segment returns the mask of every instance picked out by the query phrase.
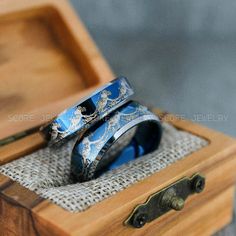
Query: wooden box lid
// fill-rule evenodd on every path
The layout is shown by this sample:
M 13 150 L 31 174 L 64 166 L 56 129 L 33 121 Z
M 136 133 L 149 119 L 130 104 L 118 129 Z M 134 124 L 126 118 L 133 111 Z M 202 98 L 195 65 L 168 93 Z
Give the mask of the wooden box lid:
M 88 34 L 82 23 L 75 14 L 66 0 L 10 0 L 12 1 L 4 0 L 0 2 L 0 76 L 0 140 L 41 125 L 72 104 L 96 88 L 113 79 L 113 74 Z M 20 139 L 16 146 L 16 142 L 0 147 L 0 163 L 10 160 L 10 156 L 16 156 L 39 146 L 43 142 L 39 136 L 32 135 L 24 139 Z
M 0 234 L 21 236 L 30 235 L 132 235 L 210 235 L 230 221 L 232 211 L 234 186 L 236 175 L 236 145 L 235 140 L 222 134 L 187 121 L 177 119 L 168 114 L 161 114 L 164 120 L 171 123 L 178 128 L 202 137 L 209 141 L 209 145 L 128 188 L 80 213 L 71 213 L 47 200 L 41 198 L 36 194 L 0 174 Z M 10 0 L 1 0 L 0 5 L 0 105 L 0 139 L 4 138 L 40 125 L 45 122 L 45 115 L 53 116 L 102 84 L 112 79 L 113 74 L 71 8 L 65 0 Z M 185 176 L 192 176 L 196 171 L 206 176 L 206 188 L 202 194 L 193 196 L 188 199 L 184 210 L 180 212 L 171 212 L 139 229 L 128 227 L 123 224 L 135 206 L 146 201 L 150 195 L 169 185 Z M 37 133 L 33 133 L 18 140 L 0 147 L 0 165 L 10 161 L 36 149 L 42 145 L 42 137 Z M 18 122 L 14 122 L 16 115 L 28 114 L 34 117 L 30 120 L 18 118 Z

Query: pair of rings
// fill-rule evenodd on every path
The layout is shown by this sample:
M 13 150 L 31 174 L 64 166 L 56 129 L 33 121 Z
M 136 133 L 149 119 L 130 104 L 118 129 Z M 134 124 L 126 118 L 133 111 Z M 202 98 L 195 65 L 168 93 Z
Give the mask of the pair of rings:
M 132 150 L 133 156 L 135 158 L 148 153 L 157 148 L 160 142 L 162 130 L 159 118 L 145 107 L 138 103 L 130 100 L 134 92 L 129 83 L 125 77 L 119 77 L 98 90 L 94 93 L 60 114 L 51 122 L 40 129 L 49 145 L 61 145 L 76 135 L 77 140 L 72 151 L 71 162 L 71 170 L 74 177 L 79 181 L 86 181 L 94 178 L 101 174 L 107 169 L 111 169 L 125 162 L 130 158 L 130 150 Z

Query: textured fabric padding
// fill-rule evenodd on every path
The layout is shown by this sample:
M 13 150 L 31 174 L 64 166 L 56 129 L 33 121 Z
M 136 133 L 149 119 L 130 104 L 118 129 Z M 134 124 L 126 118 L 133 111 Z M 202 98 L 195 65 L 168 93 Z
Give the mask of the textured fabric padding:
M 70 153 L 75 140 L 69 142 L 61 148 L 55 149 L 47 147 L 29 155 L 0 167 L 0 172 L 43 197 L 50 200 L 67 210 L 73 212 L 78 212 L 83 211 L 95 204 L 111 196 L 133 184 L 145 178 L 207 145 L 207 141 L 191 134 L 177 130 L 173 127 L 167 124 L 163 124 L 164 129 L 163 136 L 159 149 L 147 155 L 130 162 L 114 170 L 108 172 L 96 179 L 87 182 L 74 184 L 70 178 Z

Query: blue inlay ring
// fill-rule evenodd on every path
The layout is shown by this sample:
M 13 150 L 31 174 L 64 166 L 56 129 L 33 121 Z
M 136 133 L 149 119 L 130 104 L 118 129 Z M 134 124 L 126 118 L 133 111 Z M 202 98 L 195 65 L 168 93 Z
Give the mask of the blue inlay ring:
M 86 132 L 82 138 L 78 139 L 72 151 L 71 166 L 72 175 L 80 182 L 92 179 L 103 173 L 106 166 L 114 161 L 117 157 L 110 157 L 106 155 L 109 150 L 118 140 L 123 142 L 122 137 L 128 131 L 135 129 L 134 135 L 132 140 L 135 140 L 137 147 L 142 148 L 141 152 L 137 148 L 136 157 L 143 155 L 155 150 L 158 146 L 161 140 L 162 130 L 161 124 L 159 118 L 145 107 L 136 102 L 131 101 L 122 106 L 110 115 L 106 120 L 101 121 Z
M 125 77 L 119 77 L 106 85 L 94 92 L 94 93 L 58 115 L 55 119 L 45 126 L 41 128 L 41 131 L 47 140 L 49 145 L 64 142 L 69 139 L 75 135 L 79 135 L 80 136 L 93 125 L 98 121 L 102 119 L 109 114 L 127 102 L 134 93 L 128 81 Z

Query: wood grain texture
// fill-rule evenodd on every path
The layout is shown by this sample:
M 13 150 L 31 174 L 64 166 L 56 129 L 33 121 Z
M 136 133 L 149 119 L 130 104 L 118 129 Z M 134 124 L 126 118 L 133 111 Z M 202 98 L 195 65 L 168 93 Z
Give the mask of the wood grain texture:
M 16 236 L 22 236 L 26 234 L 29 235 L 37 235 L 33 224 L 32 217 L 30 209 L 36 205 L 40 202 L 41 198 L 34 193 L 28 190 L 6 177 L 0 174 L 0 232 L 0 236 L 9 236 L 7 235 Z
M 61 229 L 68 233 L 70 232 L 73 235 L 106 235 L 111 232 L 115 235 L 121 234 L 124 235 L 129 235 L 136 232 L 136 229 L 125 227 L 123 223 L 130 213 L 131 211 L 137 204 L 145 202 L 150 194 L 149 191 L 153 193 L 153 189 L 151 177 L 138 184 L 136 184 L 129 188 L 102 202 L 97 204 L 86 211 L 81 213 L 71 215 L 71 214 L 47 202 L 38 205 L 33 211 L 37 213 L 36 222 L 36 226 L 39 218 L 39 223 L 43 219 L 47 221 L 46 228 L 50 228 L 52 231 L 56 224 Z M 208 202 L 210 198 L 214 197 L 220 192 L 225 190 L 225 187 L 233 186 L 235 179 L 235 175 L 234 171 L 236 163 L 235 158 L 231 158 L 235 161 L 228 162 L 224 169 L 223 163 L 220 163 L 219 167 L 211 170 L 200 171 L 206 176 L 207 182 L 206 190 L 201 194 L 190 197 L 185 206 L 197 204 L 199 202 Z M 143 229 L 139 229 L 139 232 L 152 230 L 153 224 L 157 226 L 156 229 L 157 233 L 162 228 L 157 220 L 151 224 L 147 224 Z M 175 220 L 182 215 L 176 212 L 172 212 L 168 215 L 173 220 Z M 224 177 L 225 173 L 231 173 L 231 176 Z M 155 175 L 157 185 L 154 187 L 158 187 L 159 183 L 157 180 L 157 175 Z M 219 187 L 219 183 L 224 182 L 223 186 Z M 53 218 L 53 215 L 58 215 L 58 218 Z M 215 172 L 223 172 L 220 175 Z M 186 207 L 183 212 L 188 211 Z M 162 178 L 161 171 L 159 177 Z M 53 228 L 49 226 L 54 225 Z
M 39 235 L 120 235 L 142 234 L 145 232 L 171 232 L 172 227 L 176 227 L 176 233 L 185 230 L 197 222 L 202 216 L 204 220 L 202 229 L 207 235 L 228 223 L 231 218 L 233 192 L 233 188 L 236 178 L 235 167 L 236 169 L 236 151 L 235 140 L 224 135 L 188 121 L 182 120 L 171 119 L 171 121 L 176 127 L 206 138 L 210 143 L 208 146 L 155 174 L 117 194 L 97 204 L 84 212 L 78 213 L 71 213 L 46 200 L 42 201 L 31 209 L 32 222 Z M 190 176 L 197 172 L 202 173 L 206 178 L 206 188 L 203 193 L 191 196 L 187 201 L 185 209 L 181 212 L 171 212 L 167 215 L 149 224 L 138 230 L 123 225 L 123 223 L 136 205 L 146 201 L 148 196 L 185 176 Z M 9 189 L 0 192 L 4 197 L 1 199 L 14 199 Z M 222 212 L 219 218 L 212 209 L 216 208 Z M 181 227 L 179 225 L 185 218 L 188 219 Z M 223 197 L 216 197 L 220 195 L 225 197 L 224 207 L 222 204 Z M 25 202 L 20 202 L 23 207 Z M 20 193 L 24 193 L 30 190 L 26 190 Z M 17 199 L 23 199 L 19 195 Z M 203 211 L 206 206 L 207 211 Z M 3 182 L 6 183 L 6 178 Z M 215 221 L 215 224 L 210 223 Z M 168 118 L 166 115 L 164 119 Z
M 233 187 L 236 179 L 236 144 L 234 139 L 217 132 L 185 120 L 178 119 L 173 115 L 156 111 L 161 115 L 162 119 L 171 123 L 178 128 L 202 137 L 210 141 L 208 146 L 138 183 L 99 203 L 84 212 L 73 214 L 48 201 L 43 199 L 6 177 L 0 175 L 0 236 L 17 235 L 17 236 L 34 235 L 50 236 L 55 235 L 145 235 L 184 235 L 209 235 L 218 230 L 230 221 L 232 214 Z M 76 16 L 66 0 L 10 0 L 1 0 L 0 5 L 0 71 L 1 75 L 0 86 L 0 139 L 7 136 L 43 123 L 42 118 L 46 115 L 53 116 L 113 77 L 112 73 L 80 21 Z M 138 230 L 123 225 L 123 223 L 136 205 L 145 202 L 150 195 L 185 176 L 192 176 L 195 172 L 200 172 L 206 176 L 206 188 L 203 193 L 191 196 L 187 201 L 185 209 L 180 212 L 171 211 L 166 215 Z M 0 165 L 13 160 L 42 146 L 44 141 L 40 134 L 36 133 L 0 148 Z M 13 122 L 14 114 L 33 114 L 33 121 L 25 120 L 19 123 Z
M 14 204 L 10 201 L 10 202 L 6 199 L 0 197 L 0 215 L 5 217 L 0 217 L 0 236 L 26 236 L 24 235 L 30 236 L 34 236 L 38 235 L 34 229 L 34 226 L 32 222 L 31 214 L 30 210 L 26 209 L 21 206 Z
M 8 1 L 2 0 L 0 3 L 0 72 L 1 76 L 0 85 L 0 139 L 4 138 L 42 124 L 53 118 L 57 114 L 83 97 L 98 87 L 114 78 L 110 69 L 84 27 L 66 0 L 37 0 L 33 1 L 29 0 L 14 0 Z M 0 159 L 5 159 L 6 152 L 0 146 Z M 9 154 L 14 160 L 17 156 L 17 150 L 15 154 Z M 32 146 L 35 147 L 34 141 Z
M 231 187 L 217 195 L 207 201 L 197 201 L 196 204 L 186 206 L 185 211 L 181 212 L 178 216 L 173 219 L 171 216 L 167 215 L 160 220 L 159 222 L 153 223 L 153 227 L 150 227 L 151 230 L 146 229 L 143 235 L 152 235 L 158 232 L 158 235 L 173 236 L 185 235 L 192 236 L 206 236 L 211 235 L 219 230 L 227 224 L 231 223 L 232 217 L 232 209 L 234 192 L 235 188 Z
M 4 146 L 0 148 L 0 165 L 7 163 L 19 157 L 23 156 L 36 150 L 44 146 L 45 141 L 41 135 L 39 134 L 41 133 L 36 133 L 25 137 L 21 139 Z

